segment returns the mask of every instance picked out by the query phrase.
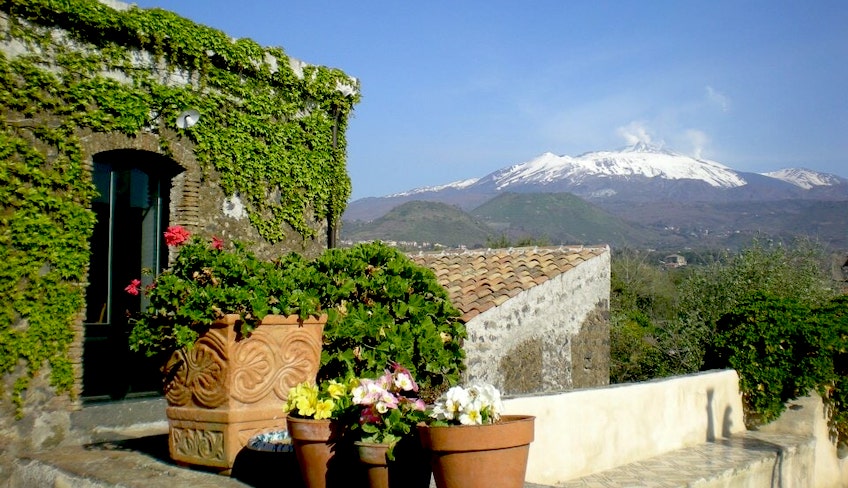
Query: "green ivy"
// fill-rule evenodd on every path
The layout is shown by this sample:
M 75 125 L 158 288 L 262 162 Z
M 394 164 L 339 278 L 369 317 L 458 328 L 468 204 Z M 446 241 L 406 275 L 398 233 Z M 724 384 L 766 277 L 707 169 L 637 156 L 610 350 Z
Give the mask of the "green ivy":
M 28 54 L 9 58 L 0 52 L 0 99 L 4 119 L 0 139 L 0 271 L 0 373 L 18 375 L 12 395 L 19 407 L 29 379 L 46 364 L 50 366 L 52 382 L 59 392 L 71 390 L 74 380 L 67 353 L 73 338 L 70 331 L 82 307 L 94 217 L 89 208 L 95 191 L 89 174 L 84 170 L 81 145 L 76 134 L 83 132 L 118 132 L 131 136 L 175 127 L 176 116 L 185 108 L 195 108 L 203 114 L 200 123 L 177 132 L 194 143 L 196 159 L 206 176 L 217 175 L 224 194 L 239 194 L 258 233 L 269 242 L 281 241 L 288 226 L 306 239 L 315 233 L 309 224 L 311 218 L 338 222 L 351 191 L 345 165 L 347 121 L 359 96 L 340 93 L 339 85 L 355 88 L 356 82 L 339 70 L 323 67 L 304 67 L 302 77 L 293 71 L 282 48 L 263 48 L 249 39 L 233 40 L 221 32 L 158 9 L 117 11 L 95 0 L 0 0 L 0 11 L 7 15 L 4 35 L 26 45 Z M 152 53 L 152 64 L 169 66 L 174 72 L 162 73 L 134 65 L 133 59 L 140 52 Z M 192 82 L 175 87 L 163 81 L 175 73 L 184 73 Z M 68 37 L 59 43 L 47 33 L 48 28 L 60 28 Z M 22 358 L 27 372 L 15 373 Z

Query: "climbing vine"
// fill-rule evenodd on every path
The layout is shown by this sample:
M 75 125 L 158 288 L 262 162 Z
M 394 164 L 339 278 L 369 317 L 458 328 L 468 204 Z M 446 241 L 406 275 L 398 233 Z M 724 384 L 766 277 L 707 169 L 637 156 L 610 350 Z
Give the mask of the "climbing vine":
M 200 123 L 177 132 L 194 143 L 196 159 L 206 178 L 213 178 L 227 195 L 239 195 L 255 228 L 269 243 L 281 241 L 288 226 L 304 237 L 312 236 L 311 219 L 339 220 L 351 190 L 345 166 L 347 121 L 358 98 L 356 81 L 337 69 L 300 65 L 290 60 L 281 48 L 264 48 L 249 39 L 233 40 L 220 31 L 194 23 L 165 10 L 113 9 L 95 0 L 0 0 L 0 24 L 7 47 L 0 55 L 0 107 L 4 121 L 0 136 L 0 271 L 0 373 L 14 377 L 13 401 L 20 407 L 29 380 L 46 364 L 50 366 L 52 385 L 60 392 L 72 390 L 74 380 L 68 350 L 73 340 L 72 327 L 82 309 L 90 239 L 95 219 L 90 209 L 95 190 L 84 165 L 79 134 L 89 132 L 119 132 L 130 136 L 174 130 L 177 115 L 186 108 L 195 108 L 202 114 Z M 163 149 L 167 152 L 167 138 L 162 138 Z

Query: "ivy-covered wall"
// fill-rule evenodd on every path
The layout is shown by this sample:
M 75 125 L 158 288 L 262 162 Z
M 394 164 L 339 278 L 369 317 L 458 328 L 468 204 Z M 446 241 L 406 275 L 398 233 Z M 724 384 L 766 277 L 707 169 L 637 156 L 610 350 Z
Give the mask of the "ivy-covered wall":
M 80 392 L 81 335 L 90 239 L 95 220 L 90 206 L 95 193 L 91 175 L 92 157 L 99 151 L 117 149 L 148 151 L 171 159 L 181 170 L 171 190 L 171 223 L 185 225 L 198 234 L 237 234 L 239 218 L 250 223 L 248 235 L 229 236 L 250 241 L 268 253 L 324 247 L 349 198 L 350 183 L 345 164 L 347 121 L 358 98 L 358 82 L 337 69 L 307 65 L 288 57 L 281 48 L 264 48 L 249 39 L 237 39 L 160 9 L 145 10 L 115 2 L 106 5 L 95 0 L 0 0 L 0 315 L 0 361 L 2 412 L 24 413 L 34 400 L 49 403 L 55 399 L 33 394 L 32 385 L 43 381 L 46 390 L 73 407 Z M 199 123 L 187 128 L 176 127 L 177 114 L 190 107 L 201 113 Z M 222 212 L 224 204 L 244 209 L 236 216 Z

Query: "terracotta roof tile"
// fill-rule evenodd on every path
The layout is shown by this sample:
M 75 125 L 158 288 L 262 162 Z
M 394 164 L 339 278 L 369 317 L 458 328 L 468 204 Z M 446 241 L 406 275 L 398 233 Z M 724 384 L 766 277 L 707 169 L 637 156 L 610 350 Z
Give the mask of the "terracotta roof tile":
M 590 247 L 561 247 L 532 247 L 488 250 L 473 250 L 431 253 L 422 253 L 410 256 L 416 263 L 432 269 L 441 285 L 445 287 L 453 303 L 462 313 L 462 320 L 466 322 L 483 312 L 501 304 L 522 292 L 564 273 L 581 263 L 609 251 L 606 246 Z

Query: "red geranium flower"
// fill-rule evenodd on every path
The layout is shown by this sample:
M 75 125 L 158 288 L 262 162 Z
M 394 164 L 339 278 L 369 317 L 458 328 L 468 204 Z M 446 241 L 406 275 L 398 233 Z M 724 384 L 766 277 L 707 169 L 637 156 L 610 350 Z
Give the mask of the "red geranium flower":
M 168 246 L 178 246 L 182 244 L 187 241 L 190 237 L 190 233 L 186 229 L 181 226 L 169 226 L 164 233 L 165 241 Z
M 139 295 L 139 286 L 141 285 L 141 281 L 138 279 L 133 279 L 129 285 L 124 289 L 126 292 L 132 295 Z
M 223 250 L 223 240 L 217 236 L 213 236 L 212 241 L 212 247 L 217 250 Z

